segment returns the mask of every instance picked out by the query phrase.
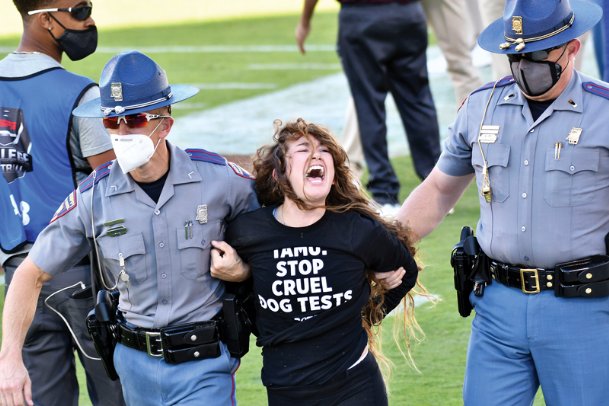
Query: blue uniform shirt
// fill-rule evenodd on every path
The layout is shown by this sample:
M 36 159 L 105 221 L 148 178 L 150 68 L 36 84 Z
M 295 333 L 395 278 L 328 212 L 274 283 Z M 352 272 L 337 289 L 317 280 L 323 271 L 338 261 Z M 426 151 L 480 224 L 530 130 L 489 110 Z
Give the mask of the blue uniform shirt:
M 168 143 L 171 156 L 171 166 L 158 202 L 155 204 L 130 176 L 123 174 L 116 163 L 103 164 L 69 196 L 57 212 L 52 222 L 40 235 L 30 253 L 30 257 L 45 273 L 56 274 L 69 267 L 89 251 L 91 239 L 95 234 L 102 263 L 110 284 L 117 280 L 120 293 L 119 308 L 127 321 L 144 328 L 155 328 L 211 319 L 220 311 L 224 288 L 222 282 L 211 277 L 209 272 L 211 240 L 222 240 L 226 223 L 241 213 L 255 209 L 258 205 L 251 178 L 218 155 L 200 150 L 191 154 L 193 159 L 184 151 Z
M 606 254 L 604 238 L 609 230 L 609 133 L 607 125 L 609 114 L 609 85 L 574 71 L 570 84 L 536 121 L 533 120 L 526 100 L 513 80 L 505 79 L 496 87 L 482 124 L 485 108 L 491 94 L 492 88 L 485 88 L 472 94 L 460 110 L 437 166 L 446 174 L 457 176 L 475 173 L 479 192 L 482 185 L 483 158 L 477 141 L 481 126 L 499 126 L 496 141 L 492 135 L 483 137 L 487 142 L 481 143 L 488 164 L 493 200 L 488 204 L 480 194 L 480 217 L 477 227 L 477 237 L 482 248 L 490 257 L 504 262 L 534 267 L 551 267 L 558 263 L 596 254 Z M 567 138 L 571 132 L 578 139 L 576 144 L 570 144 Z

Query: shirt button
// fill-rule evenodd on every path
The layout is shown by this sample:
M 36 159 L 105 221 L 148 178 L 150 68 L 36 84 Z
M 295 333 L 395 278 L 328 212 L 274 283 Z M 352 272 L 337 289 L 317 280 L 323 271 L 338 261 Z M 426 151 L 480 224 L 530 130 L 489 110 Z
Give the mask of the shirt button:
M 575 166 L 571 165 L 569 168 L 571 172 L 572 170 L 572 173 L 575 169 Z
M 169 302 L 165 299 L 164 299 L 160 302 L 163 304 L 167 304 Z
M 530 258 L 528 256 L 524 256 L 524 260 L 527 261 L 529 261 Z
M 528 160 L 524 160 L 524 165 L 527 166 L 529 165 L 529 161 Z
M 524 226 L 522 226 L 521 229 L 522 232 L 525 232 L 526 231 L 526 227 Z
M 522 195 L 522 198 L 526 198 L 527 197 L 527 193 L 522 193 L 521 197 Z
M 155 210 L 154 213 L 155 215 L 159 215 L 160 214 L 160 210 L 156 209 L 158 210 Z
M 165 279 L 166 277 L 167 279 L 167 274 L 166 273 L 162 273 L 161 276 L 161 278 Z
M 164 242 L 160 242 L 159 245 L 160 248 L 163 248 L 165 246 Z

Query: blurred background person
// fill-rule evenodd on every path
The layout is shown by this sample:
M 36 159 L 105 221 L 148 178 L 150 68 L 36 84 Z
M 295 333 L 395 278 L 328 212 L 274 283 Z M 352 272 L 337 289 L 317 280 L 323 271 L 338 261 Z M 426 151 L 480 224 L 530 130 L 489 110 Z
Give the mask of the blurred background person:
M 396 212 L 399 208 L 398 199 L 400 184 L 389 159 L 388 151 L 385 100 L 390 91 L 397 106 L 405 129 L 416 174 L 420 179 L 424 179 L 432 169 L 441 152 L 438 120 L 428 78 L 426 52 L 428 40 L 426 19 L 420 2 L 381 0 L 339 0 L 341 4 L 339 15 L 338 53 L 347 78 L 357 114 L 363 150 L 369 174 L 366 186 L 375 201 L 387 212 Z M 304 53 L 304 43 L 311 30 L 310 23 L 318 0 L 305 0 L 300 21 L 296 28 L 296 40 L 300 50 Z

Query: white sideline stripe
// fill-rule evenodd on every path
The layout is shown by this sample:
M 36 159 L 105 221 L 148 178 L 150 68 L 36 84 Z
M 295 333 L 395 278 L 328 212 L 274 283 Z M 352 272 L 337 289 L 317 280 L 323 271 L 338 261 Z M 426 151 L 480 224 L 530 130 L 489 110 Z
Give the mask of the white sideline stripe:
M 277 63 L 273 64 L 252 64 L 248 65 L 248 70 L 334 70 L 341 69 L 341 65 L 334 63 L 288 63 L 282 64 Z
M 3 274 L 1 275 L 0 276 L 0 285 L 4 285 L 5 283 L 5 275 Z
M 243 89 L 273 89 L 277 88 L 277 84 L 273 83 L 259 83 L 253 82 L 254 83 L 243 82 L 226 82 L 224 83 L 192 83 L 189 85 L 197 87 L 200 89 L 212 90 Z
M 422 296 L 418 296 L 418 295 L 414 297 L 414 301 L 415 307 L 419 307 L 431 301 L 429 298 Z M 386 316 L 388 317 L 392 317 L 399 313 L 403 313 L 403 302 L 399 302 L 401 303 L 392 311 Z M 440 300 L 440 295 L 430 294 L 430 296 L 436 300 Z
M 145 53 L 241 53 L 245 52 L 254 53 L 266 53 L 270 52 L 285 53 L 291 53 L 298 52 L 297 44 L 291 44 L 287 45 L 212 45 L 190 46 L 183 46 L 179 45 L 173 46 L 157 46 L 139 47 L 135 49 Z M 336 45 L 308 45 L 306 50 L 317 52 L 336 52 Z M 112 54 L 135 48 L 121 46 L 123 47 L 100 47 L 95 52 L 112 53 Z
M 173 109 L 190 110 L 200 110 L 204 109 L 208 107 L 208 103 L 191 103 L 187 102 L 185 103 L 180 103 L 172 106 L 172 111 Z
M 96 53 L 102 53 L 115 54 L 126 51 L 136 49 L 141 52 L 146 53 L 298 53 L 297 45 L 293 45 L 220 45 L 216 46 L 212 45 L 206 46 L 147 46 L 141 47 L 131 46 L 111 47 L 101 46 L 96 49 Z M 307 45 L 307 52 L 336 52 L 336 45 Z M 0 52 L 8 53 L 14 51 L 15 47 L 0 47 Z

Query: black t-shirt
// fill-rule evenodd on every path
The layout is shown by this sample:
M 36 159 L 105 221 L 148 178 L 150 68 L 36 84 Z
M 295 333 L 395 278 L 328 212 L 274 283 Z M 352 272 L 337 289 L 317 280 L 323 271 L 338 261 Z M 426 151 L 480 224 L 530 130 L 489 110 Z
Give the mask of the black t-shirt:
M 361 310 L 368 300 L 370 292 L 366 272 L 382 272 L 391 271 L 403 266 L 407 271 L 401 286 L 386 293 L 386 308 L 393 309 L 416 282 L 417 266 L 407 249 L 379 223 L 356 212 L 336 213 L 327 211 L 321 219 L 307 227 L 288 227 L 279 223 L 272 214 L 273 207 L 266 207 L 240 216 L 228 226 L 225 238 L 251 266 L 257 305 L 256 323 L 259 331 L 258 345 L 263 347 L 263 360 L 262 381 L 267 386 L 287 386 L 324 384 L 337 374 L 344 371 L 358 359 L 367 344 L 367 337 L 361 322 Z

